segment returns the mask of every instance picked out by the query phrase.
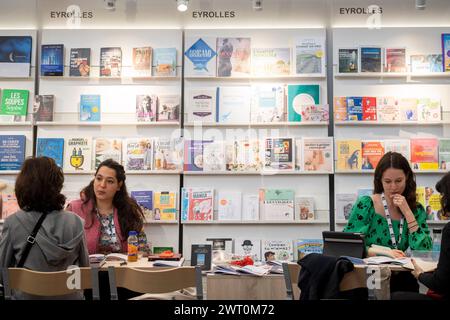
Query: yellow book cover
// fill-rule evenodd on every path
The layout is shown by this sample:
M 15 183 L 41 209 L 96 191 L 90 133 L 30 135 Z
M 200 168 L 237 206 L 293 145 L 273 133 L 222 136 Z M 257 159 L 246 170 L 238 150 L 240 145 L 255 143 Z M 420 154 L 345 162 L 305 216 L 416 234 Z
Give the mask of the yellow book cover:
M 416 202 L 420 203 L 425 209 L 426 207 L 425 191 L 425 187 L 423 186 L 418 186 L 416 189 Z
M 161 215 L 159 220 L 168 221 L 176 221 L 176 197 L 174 192 L 162 191 L 164 192 L 155 192 L 155 203 L 153 211 L 155 216 L 155 220 L 158 220 L 156 216 Z
M 337 144 L 337 170 L 361 170 L 362 166 L 361 145 L 361 140 L 341 140 L 336 142 Z

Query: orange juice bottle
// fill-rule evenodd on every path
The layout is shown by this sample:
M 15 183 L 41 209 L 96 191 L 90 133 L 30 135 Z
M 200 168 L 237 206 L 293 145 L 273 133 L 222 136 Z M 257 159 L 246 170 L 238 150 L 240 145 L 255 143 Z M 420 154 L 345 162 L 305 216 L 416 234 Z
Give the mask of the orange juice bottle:
M 129 234 L 127 242 L 128 242 L 128 261 L 131 262 L 136 262 L 138 259 L 138 243 L 137 232 L 135 231 L 130 231 Z

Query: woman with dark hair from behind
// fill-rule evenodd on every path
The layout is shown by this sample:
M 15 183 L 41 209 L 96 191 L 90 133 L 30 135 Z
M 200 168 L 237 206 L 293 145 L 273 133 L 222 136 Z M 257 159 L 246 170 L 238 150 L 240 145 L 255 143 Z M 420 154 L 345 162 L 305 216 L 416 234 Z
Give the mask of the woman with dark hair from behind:
M 14 214 L 5 219 L 0 242 L 0 268 L 16 267 L 20 260 L 29 235 L 34 228 L 41 215 L 46 214 L 45 218 L 35 238 L 35 242 L 30 251 L 22 267 L 33 270 L 45 272 L 66 270 L 70 265 L 77 265 L 81 267 L 89 267 L 89 261 L 83 229 L 83 221 L 77 216 L 69 212 L 63 211 L 65 197 L 61 192 L 64 181 L 62 170 L 58 167 L 53 159 L 46 157 L 26 158 L 16 179 L 15 192 L 20 210 Z M 14 292 L 14 299 L 36 299 L 41 298 L 20 292 Z M 84 297 L 78 292 L 70 295 L 54 297 L 58 299 L 80 299 Z

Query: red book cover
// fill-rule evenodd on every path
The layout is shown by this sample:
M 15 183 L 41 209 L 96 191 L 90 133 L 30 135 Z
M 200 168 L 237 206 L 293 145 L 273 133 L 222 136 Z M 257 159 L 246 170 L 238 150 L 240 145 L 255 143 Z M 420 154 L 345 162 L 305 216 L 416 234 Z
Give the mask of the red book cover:
M 375 169 L 378 163 L 384 154 L 385 152 L 384 143 L 380 141 L 362 141 L 362 170 L 368 170 Z
M 363 113 L 363 121 L 375 121 L 377 120 L 376 97 L 363 97 L 362 101 Z

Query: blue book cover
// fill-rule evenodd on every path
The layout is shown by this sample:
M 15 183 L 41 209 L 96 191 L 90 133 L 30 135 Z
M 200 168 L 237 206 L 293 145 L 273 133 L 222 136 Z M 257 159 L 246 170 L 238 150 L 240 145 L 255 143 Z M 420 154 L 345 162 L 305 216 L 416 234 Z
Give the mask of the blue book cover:
M 56 44 L 54 45 L 42 45 L 41 56 L 41 76 L 63 76 L 64 72 L 64 44 Z
M 185 140 L 184 159 L 184 171 L 203 171 L 203 140 Z
M 30 76 L 30 72 L 32 49 L 32 36 L 0 36 L 0 77 L 6 77 L 10 76 L 13 77 L 26 77 Z
M 373 72 L 378 73 L 382 71 L 381 68 L 382 62 L 381 64 L 382 59 L 381 48 L 379 47 L 361 47 L 361 60 L 360 62 L 361 72 Z
M 80 98 L 80 121 L 88 121 L 86 122 L 95 121 L 100 121 L 101 109 L 101 102 L 100 95 L 81 95 Z
M 155 48 L 153 51 L 153 66 L 155 69 L 154 76 L 176 76 L 177 58 L 177 53 L 176 48 Z
M 362 98 L 363 97 L 347 97 L 347 116 L 349 121 L 362 121 L 363 119 Z
M 25 153 L 26 137 L 23 135 L 0 135 L 0 171 L 11 170 L 20 170 L 25 158 Z
M 154 220 L 153 213 L 153 191 L 147 190 L 143 190 L 145 191 L 131 191 L 130 195 L 137 203 L 141 208 L 147 220 Z
M 181 198 L 181 221 L 186 221 L 188 220 L 189 202 L 189 189 L 183 187 L 182 189 Z
M 36 156 L 38 157 L 45 156 L 54 159 L 56 163 L 59 167 L 63 168 L 63 162 L 64 138 L 38 138 L 37 141 Z

